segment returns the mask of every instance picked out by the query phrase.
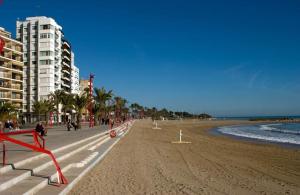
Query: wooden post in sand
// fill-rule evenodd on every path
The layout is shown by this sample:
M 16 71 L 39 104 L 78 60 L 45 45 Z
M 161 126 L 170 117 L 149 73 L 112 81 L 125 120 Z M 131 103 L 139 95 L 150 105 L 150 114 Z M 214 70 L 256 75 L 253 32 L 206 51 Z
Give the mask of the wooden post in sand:
M 176 144 L 191 144 L 191 142 L 186 141 L 182 141 L 182 137 L 183 133 L 182 135 L 182 130 L 180 130 L 179 135 L 179 141 L 174 141 L 171 143 Z
M 156 130 L 160 129 L 162 129 L 158 127 L 158 124 L 155 120 L 155 127 L 152 128 L 154 129 L 158 129 Z

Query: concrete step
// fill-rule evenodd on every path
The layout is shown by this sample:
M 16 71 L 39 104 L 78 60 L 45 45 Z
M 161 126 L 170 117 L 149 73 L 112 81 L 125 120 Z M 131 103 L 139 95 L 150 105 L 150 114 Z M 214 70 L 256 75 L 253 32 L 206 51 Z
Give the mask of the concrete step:
M 50 157 L 42 154 L 31 157 L 15 163 L 15 169 L 5 167 L 0 169 L 0 194 L 57 194 L 69 190 L 71 185 L 60 185 L 58 188 L 56 169 Z M 102 159 L 105 155 L 125 134 L 123 130 L 128 126 L 128 130 L 131 126 L 131 122 L 130 125 L 126 124 L 115 129 L 118 133 L 118 138 L 111 139 L 107 132 L 105 132 L 85 138 L 71 144 L 65 145 L 52 151 L 54 154 L 59 164 L 64 175 L 67 179 L 69 183 L 74 183 L 74 181 L 78 180 L 78 176 L 87 171 L 87 169 Z

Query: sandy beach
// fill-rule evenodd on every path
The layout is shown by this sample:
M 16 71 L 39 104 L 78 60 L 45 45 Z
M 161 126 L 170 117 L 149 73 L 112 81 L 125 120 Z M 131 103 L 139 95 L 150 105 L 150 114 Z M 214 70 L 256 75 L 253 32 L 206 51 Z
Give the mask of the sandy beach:
M 246 123 L 241 121 L 171 121 L 159 122 L 160 130 L 153 130 L 151 120 L 137 121 L 132 129 L 94 169 L 83 178 L 69 194 L 300 194 L 300 150 L 295 148 L 282 147 L 278 145 L 239 140 L 223 136 L 216 136 L 209 134 L 208 130 L 218 126 Z M 190 144 L 172 144 L 171 142 L 177 140 L 179 129 L 183 131 L 183 140 L 193 142 Z

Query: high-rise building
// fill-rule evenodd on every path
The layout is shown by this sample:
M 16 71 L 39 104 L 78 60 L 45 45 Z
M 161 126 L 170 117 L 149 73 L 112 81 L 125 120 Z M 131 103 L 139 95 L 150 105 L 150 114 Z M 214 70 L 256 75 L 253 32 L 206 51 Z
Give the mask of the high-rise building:
M 32 105 L 36 101 L 47 99 L 50 93 L 61 89 L 68 93 L 72 93 L 72 85 L 71 81 L 72 77 L 72 72 L 71 63 L 72 55 L 71 45 L 64 37 L 61 26 L 57 24 L 55 20 L 48 17 L 42 16 L 40 17 L 29 17 L 24 21 L 17 21 L 17 39 L 23 43 L 24 57 L 24 104 L 25 108 L 23 112 L 27 113 L 27 119 L 31 119 L 33 115 Z
M 10 32 L 5 31 L 5 29 L 0 27 L 0 37 L 5 43 L 4 47 L 0 55 L 0 102 L 8 102 L 10 103 L 20 110 L 22 110 L 23 94 L 23 60 L 22 43 L 12 38 Z
M 68 93 L 71 93 L 71 51 L 71 46 L 69 42 L 67 40 L 63 39 L 62 42 L 62 53 L 61 76 L 61 89 Z
M 79 68 L 75 66 L 75 62 L 74 57 L 75 57 L 73 52 L 71 52 L 71 93 L 74 94 L 79 94 L 80 92 L 79 74 Z

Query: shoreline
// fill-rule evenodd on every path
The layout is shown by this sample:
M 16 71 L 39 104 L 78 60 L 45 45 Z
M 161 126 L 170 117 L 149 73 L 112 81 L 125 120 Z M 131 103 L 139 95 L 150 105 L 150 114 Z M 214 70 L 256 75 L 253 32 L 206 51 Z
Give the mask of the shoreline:
M 151 120 L 144 120 L 136 122 L 132 129 L 112 150 L 101 163 L 97 164 L 72 190 L 69 194 L 252 194 L 300 194 L 300 150 L 281 147 L 275 144 L 270 144 L 244 141 L 224 136 L 214 136 L 209 132 L 216 127 L 242 124 L 258 124 L 253 122 L 245 121 L 169 121 L 158 122 L 161 130 L 153 130 Z M 171 144 L 178 139 L 178 133 L 181 128 L 183 133 L 183 141 L 190 141 L 192 144 Z
M 243 126 L 247 126 L 247 124 L 243 124 L 245 125 L 236 125 L 220 126 L 210 129 L 208 133 L 214 136 L 222 136 L 227 137 L 231 139 L 243 141 L 245 141 L 248 143 L 253 143 L 277 145 L 281 147 L 293 149 L 300 149 L 300 145 L 298 144 L 289 143 L 279 142 L 268 140 L 261 139 L 257 138 L 253 138 L 240 136 L 229 134 L 228 134 L 218 131 L 219 128 L 224 127 L 234 127 Z M 273 124 L 277 124 L 276 123 L 276 122 L 262 122 L 264 123 L 258 122 L 260 123 L 252 124 L 255 125 Z M 282 122 L 278 122 L 277 123 L 281 123 Z

